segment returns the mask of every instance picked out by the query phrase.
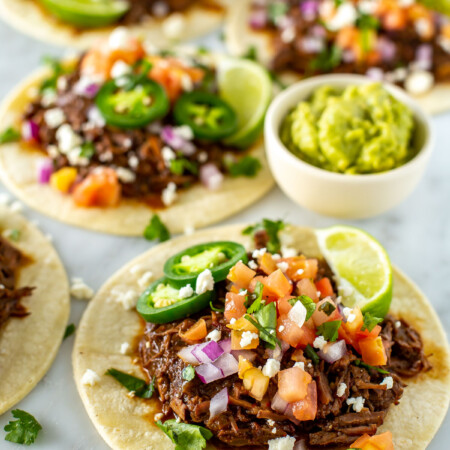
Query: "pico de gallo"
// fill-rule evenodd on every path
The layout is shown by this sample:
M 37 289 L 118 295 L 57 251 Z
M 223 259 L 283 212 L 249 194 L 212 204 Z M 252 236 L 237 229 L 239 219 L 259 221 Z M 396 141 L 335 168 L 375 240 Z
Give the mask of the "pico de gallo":
M 126 29 L 118 28 L 108 38 L 86 52 L 71 65 L 49 60 L 51 74 L 42 82 L 34 100 L 28 105 L 21 124 L 21 134 L 9 128 L 2 136 L 2 142 L 18 139 L 23 143 L 39 149 L 43 156 L 37 169 L 37 183 L 47 184 L 62 194 L 71 196 L 78 207 L 109 207 L 118 205 L 123 197 L 145 202 L 153 207 L 168 207 L 176 201 L 180 191 L 200 182 L 209 190 L 219 190 L 225 177 L 255 176 L 261 167 L 261 161 L 245 152 L 251 147 L 239 148 L 233 144 L 233 137 L 241 125 L 234 107 L 222 98 L 218 83 L 217 58 L 205 51 L 200 51 L 182 55 L 171 52 L 156 52 L 146 49 L 141 41 L 129 35 Z
M 414 0 L 403 1 L 395 0 L 256 0 L 252 3 L 249 24 L 252 30 L 270 33 L 273 44 L 272 68 L 276 71 L 292 70 L 303 75 L 310 75 L 333 72 L 366 74 L 376 81 L 387 81 L 401 85 L 412 94 L 423 94 L 432 88 L 435 83 L 450 81 L 450 18 L 433 10 Z
M 256 248 L 237 261 L 233 261 L 233 252 L 227 254 L 224 249 L 232 247 L 229 242 L 212 242 L 190 248 L 170 259 L 164 268 L 164 277 L 145 290 L 136 308 L 146 322 L 139 344 L 139 362 L 161 400 L 161 412 L 154 416 L 158 426 L 181 448 L 185 448 L 179 439 L 187 433 L 199 448 L 204 448 L 208 439 L 226 447 L 260 446 L 271 449 L 316 448 L 350 448 L 390 450 L 394 448 L 391 431 L 376 434 L 390 407 L 400 401 L 405 386 L 401 378 L 412 377 L 431 368 L 424 354 L 420 336 L 406 321 L 389 315 L 377 317 L 356 307 L 346 308 L 338 295 L 332 271 L 324 260 L 307 256 L 291 248 L 281 251 L 277 235 L 281 222 L 267 221 L 267 228 L 250 227 L 244 231 L 254 235 Z M 180 285 L 179 272 L 190 273 L 195 276 Z M 183 270 L 173 270 L 179 262 L 183 263 Z M 227 271 L 219 270 L 224 264 L 229 266 Z

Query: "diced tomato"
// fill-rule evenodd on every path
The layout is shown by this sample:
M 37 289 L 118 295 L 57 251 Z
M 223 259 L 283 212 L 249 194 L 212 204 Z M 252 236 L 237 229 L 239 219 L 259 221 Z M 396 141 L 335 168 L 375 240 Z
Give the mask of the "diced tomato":
M 114 206 L 118 204 L 121 196 L 121 187 L 118 181 L 117 173 L 112 168 L 103 168 L 100 170 L 92 172 L 80 183 L 76 185 L 73 191 L 73 200 L 77 206 L 86 207 L 96 206 L 105 207 Z
M 305 325 L 300 328 L 285 315 L 279 317 L 277 324 L 277 337 L 290 345 L 295 348 L 305 348 L 308 344 L 312 345 L 315 339 L 315 332 L 309 327 Z
M 349 335 L 356 336 L 356 333 L 360 331 L 362 327 L 364 322 L 362 313 L 359 307 L 355 307 L 354 309 L 353 307 L 352 313 L 355 317 L 351 322 L 349 321 L 345 322 L 343 325 L 346 331 Z
M 317 259 L 307 259 L 303 256 L 299 256 L 295 257 L 283 258 L 279 261 L 288 263 L 288 268 L 286 271 L 287 276 L 294 281 L 298 281 L 302 279 L 308 278 L 313 279 L 316 277 L 318 269 L 318 263 Z
M 314 301 L 317 302 L 319 299 L 317 292 L 317 290 L 314 283 L 311 279 L 302 279 L 297 283 L 297 287 L 296 287 L 298 295 L 305 295 L 309 297 Z
M 267 280 L 267 277 L 260 276 L 256 276 L 256 277 L 252 279 L 249 285 L 248 290 L 250 293 L 254 293 L 257 283 L 260 282 L 263 284 L 263 289 L 262 298 L 268 302 L 272 302 L 277 300 L 278 297 L 272 293 L 266 284 Z
M 344 327 L 344 323 L 342 323 L 338 330 L 338 335 L 340 340 L 345 340 L 345 341 L 348 345 L 352 345 L 358 353 L 360 353 L 360 349 L 358 341 L 356 338 L 356 336 L 352 334 L 352 335 L 348 334 Z
M 269 295 L 273 295 L 277 297 L 284 297 L 290 294 L 293 288 L 291 284 L 283 273 L 280 269 L 278 269 L 267 277 L 264 284 L 267 288 L 269 292 Z
M 256 276 L 256 272 L 251 269 L 240 261 L 232 267 L 227 277 L 227 279 L 236 284 L 239 288 L 243 289 L 247 289 L 252 279 Z
M 242 346 L 241 343 L 242 336 L 245 331 L 242 331 L 232 330 L 231 335 L 231 349 L 234 350 L 249 350 L 257 348 L 259 344 L 259 338 L 252 339 L 250 343 L 248 345 Z
M 394 450 L 394 447 L 392 439 L 392 433 L 389 431 L 383 433 L 372 436 L 365 434 L 356 440 L 349 448 L 355 449 L 359 448 L 363 450 Z
M 191 341 L 197 341 L 201 340 L 205 338 L 207 334 L 207 328 L 206 323 L 204 319 L 200 319 L 184 333 L 180 334 L 181 337 L 186 340 Z
M 307 394 L 308 385 L 313 380 L 309 374 L 299 367 L 292 367 L 292 368 L 283 370 L 278 373 L 278 392 L 282 399 L 290 403 L 296 402 L 305 398 Z
M 341 320 L 342 318 L 341 314 L 340 314 L 336 305 L 330 298 L 321 300 L 316 304 L 316 308 L 312 316 L 313 321 L 315 326 L 317 327 L 326 322 L 338 320 Z M 330 303 L 334 309 L 328 316 L 325 312 L 320 309 L 322 305 L 327 305 L 325 304 Z
M 320 297 L 323 298 L 329 297 L 334 295 L 334 292 L 330 281 L 329 278 L 325 277 L 315 283 L 316 289 L 316 290 L 320 292 Z
M 377 325 L 371 330 L 373 331 L 369 332 L 366 328 L 363 332 L 362 330 L 356 332 L 356 335 L 357 339 L 361 339 L 370 338 L 374 339 L 374 338 L 378 337 L 381 331 L 381 326 Z
M 273 272 L 277 270 L 277 266 L 270 253 L 266 252 L 261 257 L 259 263 L 260 268 L 266 275 L 270 275 Z
M 359 345 L 361 352 L 362 360 L 367 364 L 375 366 L 381 366 L 387 364 L 387 357 L 383 343 L 381 337 L 376 337 L 375 339 L 367 338 L 359 341 Z
M 291 299 L 296 297 L 290 296 L 285 296 L 287 297 L 280 298 L 277 302 L 277 306 L 278 316 L 285 315 L 287 315 L 290 310 L 292 309 L 292 305 L 289 302 L 290 298 Z
M 239 294 L 228 292 L 226 295 L 224 316 L 227 321 L 230 322 L 232 318 L 237 319 L 241 318 L 246 312 L 245 301 L 245 296 Z
M 384 15 L 383 20 L 383 25 L 386 29 L 391 31 L 394 30 L 401 30 L 405 28 L 407 24 L 407 16 L 405 11 L 399 7 L 395 8 L 392 8 Z
M 307 394 L 305 398 L 294 403 L 293 406 L 293 413 L 295 418 L 300 421 L 313 420 L 315 419 L 317 412 L 317 387 L 315 381 L 311 381 L 307 387 Z

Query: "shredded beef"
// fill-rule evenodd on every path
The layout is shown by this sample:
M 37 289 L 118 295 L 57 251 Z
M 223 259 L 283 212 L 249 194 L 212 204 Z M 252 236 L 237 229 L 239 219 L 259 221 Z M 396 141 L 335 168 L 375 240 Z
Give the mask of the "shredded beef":
M 206 311 L 193 317 L 162 325 L 147 323 L 139 347 L 140 364 L 150 379 L 155 376 L 157 389 L 162 405 L 162 412 L 166 418 L 174 414 L 184 421 L 205 426 L 212 431 L 219 445 L 242 447 L 267 445 L 268 440 L 288 435 L 306 440 L 309 445 L 321 448 L 333 448 L 350 445 L 360 436 L 366 433 L 372 436 L 383 422 L 388 409 L 400 400 L 404 386 L 398 375 L 411 376 L 430 367 L 423 353 L 420 336 L 402 319 L 399 326 L 395 327 L 395 320 L 389 315 L 382 324 L 382 337 L 390 352 L 389 364 L 384 368 L 394 380 L 392 390 L 380 385 L 386 375 L 375 369 L 368 369 L 354 365 L 359 356 L 349 347 L 345 356 L 333 364 L 322 361 L 315 367 L 309 359 L 302 356 L 306 371 L 312 376 L 318 387 L 318 410 L 315 420 L 294 423 L 287 417 L 271 409 L 270 402 L 277 390 L 277 376 L 271 378 L 267 394 L 261 402 L 251 398 L 237 374 L 208 384 L 203 384 L 196 376 L 191 382 L 183 381 L 182 372 L 187 365 L 176 355 L 181 348 L 194 343 L 184 341 L 180 334 L 190 328 L 201 316 L 206 321 L 208 332 L 217 329 L 221 331 L 222 339 L 228 339 L 230 333 L 222 313 Z M 209 413 L 210 399 L 226 386 L 230 397 L 227 411 L 210 420 Z M 364 409 L 356 414 L 346 402 L 347 398 L 360 396 L 364 399 Z M 256 357 L 254 367 L 263 366 L 269 356 L 266 348 L 258 347 L 255 351 Z M 295 362 L 292 358 L 295 350 L 290 347 L 282 357 L 281 370 L 292 367 Z M 347 389 L 343 396 L 338 397 L 336 392 L 340 383 L 346 383 Z M 299 361 L 297 352 L 295 359 Z

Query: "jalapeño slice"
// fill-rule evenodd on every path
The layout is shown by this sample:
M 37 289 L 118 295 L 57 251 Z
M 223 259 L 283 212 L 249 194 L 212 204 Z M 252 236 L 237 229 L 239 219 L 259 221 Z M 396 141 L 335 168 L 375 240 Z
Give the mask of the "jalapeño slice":
M 237 115 L 231 107 L 223 100 L 216 95 L 207 92 L 199 91 L 184 93 L 177 101 L 174 107 L 174 118 L 179 125 L 186 125 L 191 128 L 196 138 L 214 141 L 222 139 L 234 133 L 238 127 L 238 120 Z
M 161 278 L 150 285 L 139 298 L 137 305 L 137 312 L 148 322 L 160 324 L 166 323 L 189 316 L 205 308 L 214 299 L 214 291 L 208 291 L 200 295 L 194 294 L 190 297 L 181 299 L 179 296 L 179 290 L 170 285 L 166 278 Z
M 122 88 L 118 86 L 115 80 L 110 80 L 103 85 L 96 97 L 96 104 L 107 124 L 125 129 L 130 129 L 143 127 L 153 121 L 166 115 L 170 108 L 170 104 L 165 89 L 158 83 L 149 79 L 143 79 L 129 89 Z
M 64 22 L 69 23 L 81 28 L 96 27 L 105 26 L 116 22 L 130 9 L 130 3 L 125 0 L 40 0 L 43 5 L 47 8 L 49 12 Z
M 195 287 L 197 276 L 206 269 L 210 270 L 215 282 L 224 280 L 227 276 L 231 268 L 241 259 L 246 264 L 247 258 L 245 247 L 237 243 L 229 241 L 219 241 L 196 245 L 189 248 L 175 255 L 168 259 L 164 266 L 164 274 L 173 286 L 180 287 L 190 284 Z

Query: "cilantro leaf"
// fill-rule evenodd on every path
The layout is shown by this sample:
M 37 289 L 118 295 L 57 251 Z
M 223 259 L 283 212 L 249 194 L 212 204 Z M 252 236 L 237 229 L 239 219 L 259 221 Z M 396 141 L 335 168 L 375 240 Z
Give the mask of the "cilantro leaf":
M 185 158 L 180 158 L 182 159 L 175 159 L 171 160 L 170 165 L 170 171 L 175 174 L 178 175 L 182 175 L 184 172 L 186 170 L 191 173 L 195 175 L 198 173 L 198 169 L 197 165 L 193 162 Z
M 258 329 L 260 338 L 266 342 L 268 343 L 270 348 L 275 348 L 278 344 L 281 348 L 281 344 L 279 340 L 276 336 L 276 333 L 271 333 L 267 330 L 249 315 L 247 314 L 243 317 Z M 267 305 L 268 306 L 271 304 Z
M 316 58 L 311 61 L 308 68 L 314 72 L 326 72 L 330 71 L 336 67 L 341 63 L 342 55 L 342 51 L 339 46 L 334 45 L 324 49 Z
M 12 229 L 11 231 L 10 229 L 9 237 L 12 241 L 16 242 L 19 241 L 21 235 L 21 231 L 18 229 Z
M 86 142 L 81 145 L 80 157 L 84 157 L 90 159 L 94 156 L 95 152 L 95 147 L 93 143 L 91 142 Z
M 273 221 L 269 219 L 263 219 L 261 223 L 257 223 L 246 228 L 242 231 L 242 234 L 247 235 L 254 235 L 257 231 L 265 230 L 268 236 L 267 249 L 270 253 L 275 253 L 279 252 L 281 247 L 281 243 L 278 235 L 281 230 L 285 227 L 285 223 L 281 220 Z
M 107 369 L 106 375 L 109 375 L 116 379 L 119 383 L 131 392 L 131 391 L 135 393 L 135 396 L 147 399 L 152 397 L 154 392 L 154 388 L 155 376 L 148 385 L 144 380 L 143 380 L 134 376 L 120 371 L 113 368 Z
M 260 325 L 265 329 L 267 333 L 264 333 L 259 337 L 267 343 L 270 348 L 275 348 L 277 341 L 274 345 L 274 337 L 276 337 L 277 313 L 276 306 L 275 302 L 271 302 L 265 306 L 255 313 L 255 317 Z
M 154 214 L 151 219 L 149 225 L 144 229 L 144 235 L 145 239 L 150 240 L 159 240 L 161 243 L 170 239 L 170 232 L 161 220 L 157 214 Z
M 374 329 L 377 324 L 383 321 L 383 319 L 378 317 L 373 316 L 370 312 L 368 312 L 364 314 L 364 322 L 361 331 L 365 331 L 366 330 L 370 332 Z
M 13 417 L 19 420 L 11 421 L 4 427 L 4 431 L 8 432 L 4 439 L 6 440 L 15 443 L 27 445 L 31 445 L 35 440 L 42 427 L 32 415 L 22 410 L 17 409 L 12 411 Z
M 358 366 L 365 368 L 369 370 L 375 370 L 382 374 L 390 374 L 390 372 L 386 370 L 367 364 L 358 359 L 357 358 L 354 362 L 355 365 Z
M 206 447 L 207 441 L 209 439 L 213 436 L 212 432 L 206 428 L 197 425 L 187 424 L 182 422 L 178 423 L 176 420 L 172 419 L 164 422 L 158 421 L 156 424 L 171 440 L 175 445 L 175 450 L 201 450 Z
M 330 302 L 326 301 L 328 302 L 324 302 L 319 308 L 319 310 L 324 312 L 327 316 L 329 316 L 335 311 L 336 307 L 335 305 Z
M 223 313 L 225 309 L 224 310 L 224 306 L 220 307 L 220 308 L 213 305 L 212 301 L 210 301 L 210 307 L 212 311 L 220 312 Z
M 6 129 L 1 133 L 0 134 L 0 144 L 3 144 L 13 142 L 20 140 L 21 134 L 19 131 L 12 127 L 10 127 Z
M 255 294 L 256 298 L 247 311 L 248 314 L 252 314 L 258 311 L 261 309 L 262 297 L 264 285 L 260 282 L 258 281 L 256 284 L 254 291 L 254 296 Z
M 247 59 L 253 61 L 258 61 L 258 57 L 257 50 L 256 46 L 253 46 L 253 45 L 249 47 L 246 52 L 242 57 L 245 59 Z
M 56 58 L 47 55 L 42 58 L 44 64 L 51 69 L 51 75 L 46 79 L 42 82 L 39 89 L 41 93 L 47 90 L 56 90 L 57 86 L 57 82 L 58 78 L 66 72 L 65 68 L 63 66 L 60 61 Z
M 182 374 L 182 378 L 186 381 L 190 381 L 194 379 L 196 373 L 194 368 L 190 365 L 187 366 L 187 367 L 183 369 Z
M 262 167 L 261 162 L 257 158 L 247 155 L 236 162 L 230 163 L 227 166 L 228 171 L 232 177 L 244 176 L 249 177 L 255 177 L 259 171 Z
M 332 342 L 336 341 L 338 336 L 338 330 L 340 326 L 342 321 L 340 320 L 334 320 L 336 321 L 325 322 L 318 327 L 317 330 L 318 334 L 323 336 L 327 341 Z
M 313 314 L 316 308 L 316 305 L 313 300 L 309 297 L 305 295 L 304 295 L 288 300 L 288 301 L 293 307 L 299 300 L 307 310 L 307 314 L 305 320 L 305 321 L 309 320 Z
M 304 352 L 307 357 L 312 360 L 313 364 L 316 365 L 320 362 L 319 357 L 316 352 L 310 344 L 307 344 L 306 348 L 305 348 Z
M 74 324 L 72 323 L 67 326 L 64 334 L 63 339 L 64 340 L 70 336 L 74 333 L 76 328 Z
M 359 28 L 364 29 L 378 29 L 380 25 L 379 19 L 370 14 L 360 13 L 360 14 L 356 22 L 356 26 Z
M 279 20 L 288 12 L 289 7 L 287 3 L 282 1 L 276 1 L 268 4 L 268 17 L 269 21 L 275 25 L 277 25 Z

